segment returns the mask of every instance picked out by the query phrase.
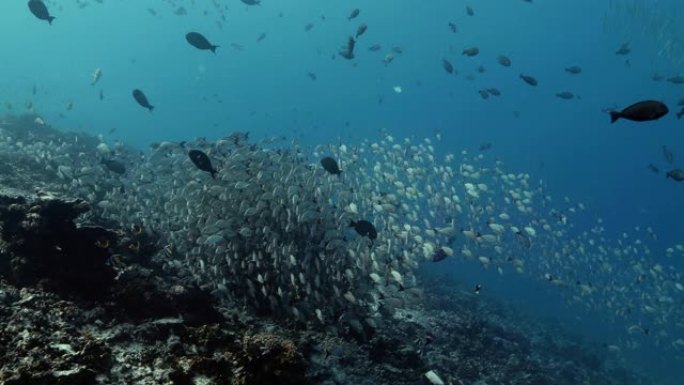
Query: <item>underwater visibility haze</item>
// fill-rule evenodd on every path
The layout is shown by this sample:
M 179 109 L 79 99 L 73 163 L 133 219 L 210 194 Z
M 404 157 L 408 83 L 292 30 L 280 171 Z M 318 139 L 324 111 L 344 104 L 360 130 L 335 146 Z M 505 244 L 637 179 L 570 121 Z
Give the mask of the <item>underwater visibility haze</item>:
M 684 4 L 674 0 L 613 0 L 560 2 L 544 0 L 327 1 L 323 0 L 20 0 L 1 3 L 0 154 L 0 384 L 362 384 L 682 384 L 684 358 Z

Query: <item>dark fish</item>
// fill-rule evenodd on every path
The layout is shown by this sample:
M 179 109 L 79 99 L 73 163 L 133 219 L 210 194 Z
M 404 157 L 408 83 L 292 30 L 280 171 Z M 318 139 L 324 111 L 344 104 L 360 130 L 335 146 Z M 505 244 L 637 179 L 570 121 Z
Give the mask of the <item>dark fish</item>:
M 485 151 L 491 149 L 492 145 L 492 143 L 488 142 L 480 145 L 479 150 L 480 151 Z
M 463 50 L 462 53 L 464 55 L 471 57 L 475 56 L 479 54 L 479 48 L 475 47 L 471 47 Z
M 529 85 L 533 86 L 537 86 L 538 85 L 538 81 L 533 77 L 528 75 L 522 74 L 520 74 L 520 78 L 526 83 Z
M 616 55 L 626 55 L 633 51 L 631 50 L 633 49 L 629 48 L 629 43 L 622 43 L 622 44 L 618 50 L 616 51 L 615 52 Z
M 445 58 L 443 58 L 442 61 L 442 66 L 447 73 L 449 74 L 453 74 L 454 70 L 453 65 Z
M 610 111 L 611 123 L 613 123 L 621 118 L 639 122 L 656 120 L 667 114 L 669 111 L 666 105 L 658 101 L 648 100 L 638 102 L 627 107 L 621 111 Z
M 186 34 L 186 39 L 188 43 L 198 49 L 203 50 L 209 50 L 215 53 L 215 50 L 220 46 L 211 44 L 203 35 L 197 32 L 190 32 Z
M 531 241 L 529 237 L 521 231 L 520 230 L 515 233 L 517 239 L 524 247 L 528 249 L 531 248 Z
M 313 23 L 309 23 L 305 25 L 304 30 L 307 32 L 311 30 L 314 26 L 314 24 Z
M 684 84 L 684 76 L 680 76 L 671 77 L 666 80 L 669 82 L 675 84 Z
M 374 52 L 378 51 L 382 49 L 382 46 L 378 44 L 374 44 L 368 48 L 368 50 Z
M 648 167 L 653 173 L 659 173 L 659 171 L 660 171 L 658 167 L 652 164 L 649 164 Z
M 357 8 L 352 11 L 348 17 L 348 20 L 351 20 L 355 18 L 360 14 L 360 10 Z
M 510 67 L 512 63 L 510 59 L 506 56 L 505 55 L 501 55 L 497 57 L 497 62 L 501 65 L 505 67 Z
M 311 72 L 307 72 L 307 76 L 312 80 L 314 81 L 318 79 L 317 78 L 316 74 Z
M 260 0 L 241 0 L 244 4 L 251 5 L 260 5 Z
M 567 67 L 566 66 L 565 71 L 571 74 L 579 74 L 582 72 L 582 68 L 579 66 L 575 65 L 573 66 Z
M 137 103 L 141 106 L 148 109 L 151 113 L 153 111 L 154 107 L 155 106 L 150 105 L 150 104 L 148 100 L 142 91 L 138 89 L 134 89 L 132 93 L 133 96 Z
M 100 90 L 99 93 L 99 99 L 100 101 L 104 100 L 104 95 L 103 90 Z
M 354 58 L 354 53 L 355 41 L 354 39 L 351 35 L 348 39 L 346 46 L 343 46 L 339 52 L 338 52 L 340 56 L 344 57 L 345 59 L 350 60 Z
M 320 162 L 322 166 L 325 170 L 331 174 L 336 175 L 340 175 L 342 172 L 339 167 L 337 161 L 331 157 L 323 157 Z
M 469 16 L 474 16 L 474 11 L 470 6 L 466 6 L 466 14 Z
M 453 34 L 458 32 L 458 28 L 456 24 L 452 22 L 450 22 L 448 24 L 449 28 Z
M 174 13 L 175 15 L 182 16 L 187 15 L 187 10 L 183 7 L 181 6 L 175 10 Z
M 50 26 L 55 17 L 51 16 L 45 4 L 40 0 L 28 0 L 28 6 L 32 14 L 38 19 L 48 21 Z
M 666 173 L 666 178 L 671 178 L 676 181 L 679 182 L 684 181 L 684 170 L 680 169 L 672 169 Z
M 377 230 L 371 222 L 364 220 L 355 221 L 351 220 L 350 223 L 350 227 L 353 227 L 358 234 L 362 236 L 368 237 L 369 239 L 374 240 L 377 238 Z
M 261 33 L 258 37 L 256 41 L 259 42 L 263 41 L 266 37 L 267 36 L 266 33 Z
M 102 159 L 101 163 L 108 169 L 113 172 L 117 174 L 124 174 L 126 171 L 125 165 L 121 162 L 116 160 L 110 159 Z
M 501 94 L 500 90 L 497 88 L 489 88 L 485 90 L 489 91 L 487 92 L 490 94 L 494 96 L 500 96 Z
M 489 92 L 485 89 L 480 89 L 482 90 L 478 90 L 478 92 L 482 99 L 486 99 L 485 100 L 489 98 Z
M 672 152 L 667 146 L 663 145 L 662 148 L 663 156 L 667 163 L 668 162 L 669 164 L 673 164 L 674 158 L 674 156 Z
M 626 42 L 621 45 L 621 47 L 614 53 L 617 55 L 626 55 L 630 53 L 631 51 L 631 49 L 628 42 Z
M 365 24 L 361 24 L 357 29 L 357 31 L 355 36 L 358 40 L 358 36 L 359 37 L 365 33 L 367 29 L 367 25 Z
M 430 261 L 434 262 L 438 262 L 443 260 L 447 258 L 448 256 L 446 252 L 445 252 L 443 248 L 439 247 L 433 254 L 430 258 Z
M 563 99 L 570 100 L 568 99 L 572 99 L 576 96 L 571 92 L 567 91 L 562 91 L 564 92 L 560 92 L 556 93 L 556 97 Z
M 403 48 L 398 46 L 394 46 L 393 48 L 392 46 L 392 51 L 395 53 L 399 54 L 403 54 Z
M 199 150 L 191 150 L 187 153 L 189 157 L 195 166 L 202 171 L 209 172 L 214 179 L 215 179 L 217 171 L 213 168 L 210 160 L 208 156 L 203 152 Z

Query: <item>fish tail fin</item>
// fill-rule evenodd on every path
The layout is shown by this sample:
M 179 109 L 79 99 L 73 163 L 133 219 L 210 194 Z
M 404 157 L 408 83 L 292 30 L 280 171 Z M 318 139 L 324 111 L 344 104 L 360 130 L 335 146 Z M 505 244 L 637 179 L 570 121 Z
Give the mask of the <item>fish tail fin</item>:
M 49 16 L 47 22 L 48 20 L 49 25 L 52 25 L 52 21 L 56 19 L 57 18 L 53 16 Z
M 617 111 L 610 111 L 611 123 L 613 123 L 618 120 L 621 116 L 621 113 Z
M 212 45 L 210 49 L 212 53 L 216 54 L 214 53 L 216 53 L 216 49 L 220 47 L 219 45 Z
M 148 107 L 148 108 L 151 113 L 153 111 L 155 107 L 151 105 Z

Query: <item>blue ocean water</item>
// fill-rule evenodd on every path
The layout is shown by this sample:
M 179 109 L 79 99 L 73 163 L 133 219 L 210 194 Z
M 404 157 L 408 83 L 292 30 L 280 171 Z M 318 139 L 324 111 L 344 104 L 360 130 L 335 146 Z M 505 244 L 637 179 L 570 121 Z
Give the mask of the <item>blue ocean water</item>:
M 683 123 L 675 117 L 684 86 L 652 78 L 657 72 L 667 78 L 684 74 L 682 31 L 684 5 L 676 1 L 591 1 L 553 2 L 544 0 L 413 1 L 379 0 L 371 2 L 264 0 L 260 6 L 247 6 L 239 0 L 223 1 L 45 1 L 56 20 L 50 25 L 30 14 L 23 0 L 0 4 L 2 23 L 0 99 L 7 113 L 25 113 L 27 101 L 49 125 L 100 134 L 109 142 L 120 141 L 145 149 L 152 142 L 203 137 L 214 139 L 238 130 L 250 132 L 253 137 L 286 136 L 309 146 L 324 143 L 354 143 L 377 136 L 384 127 L 396 137 L 433 137 L 439 132 L 438 154 L 476 152 L 481 143 L 493 144 L 486 156 L 504 161 L 509 169 L 543 180 L 545 191 L 560 201 L 565 195 L 589 208 L 576 227 L 588 229 L 601 217 L 608 235 L 616 239 L 639 228 L 652 227 L 658 238 L 652 241 L 652 260 L 682 271 L 682 258 L 665 257 L 664 249 L 683 242 L 682 219 L 684 185 L 665 179 L 664 171 L 684 166 Z M 602 315 L 559 304 L 555 292 L 531 277 L 503 277 L 472 264 L 450 261 L 454 276 L 469 283 L 485 282 L 486 294 L 511 301 L 528 310 L 573 323 L 584 334 L 614 343 L 622 333 L 602 321 Z M 645 342 L 625 356 L 666 378 L 682 378 L 682 349 Z M 663 100 L 671 112 L 659 121 L 640 123 L 621 121 L 610 124 L 606 108 L 621 108 L 643 99 Z M 358 40 L 354 60 L 345 60 L 336 53 L 362 22 L 369 28 Z M 198 31 L 220 47 L 215 54 L 190 47 L 183 36 L 190 31 Z M 156 109 L 151 113 L 134 103 L 130 93 L 134 88 L 142 89 Z M 503 95 L 483 100 L 476 91 L 494 86 Z M 674 165 L 667 164 L 660 152 L 664 144 L 675 154 Z M 521 72 L 539 79 L 535 88 L 520 81 Z M 508 69 L 495 62 L 498 55 L 510 56 L 513 65 Z M 449 76 L 441 66 L 446 57 L 459 73 Z M 460 54 L 466 47 L 479 47 L 480 54 L 472 58 Z M 581 99 L 562 100 L 555 93 L 570 90 Z M 630 55 L 614 54 L 624 42 L 630 42 Z M 571 76 L 563 68 L 579 64 L 583 73 Z M 673 326 L 669 340 L 681 339 L 682 329 Z M 99 67 L 104 75 L 91 86 L 91 74 Z M 346 18 L 353 8 L 360 8 L 360 16 L 351 21 Z M 374 43 L 383 46 L 377 53 L 367 50 Z M 649 172 L 648 164 L 659 166 L 661 173 Z M 474 16 L 466 15 L 466 4 L 474 8 Z M 449 21 L 457 24 L 458 32 L 449 31 Z M 395 58 L 388 64 L 383 60 L 389 53 Z M 182 6 L 188 14 L 173 14 Z

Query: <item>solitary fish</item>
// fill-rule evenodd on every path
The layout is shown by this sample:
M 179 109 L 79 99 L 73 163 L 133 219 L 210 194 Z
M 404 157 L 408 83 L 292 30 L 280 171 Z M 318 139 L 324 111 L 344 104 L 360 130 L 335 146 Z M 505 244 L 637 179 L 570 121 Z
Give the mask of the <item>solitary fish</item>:
M 360 11 L 358 8 L 352 11 L 348 17 L 348 20 L 351 20 L 355 18 L 359 15 Z
M 360 24 L 358 28 L 355 36 L 358 40 L 358 36 L 359 37 L 365 33 L 367 29 L 367 25 L 365 24 Z
M 672 151 L 665 145 L 663 145 L 662 148 L 663 156 L 666 161 L 670 164 L 673 164 L 674 160 L 674 156 Z
M 47 20 L 50 26 L 55 17 L 51 16 L 45 4 L 40 0 L 28 0 L 28 6 L 32 14 L 37 18 L 41 20 Z
M 510 59 L 507 56 L 501 55 L 497 57 L 497 62 L 501 65 L 505 67 L 510 67 L 512 63 Z
M 260 0 L 241 0 L 244 4 L 251 5 L 260 5 Z
M 621 111 L 610 111 L 611 123 L 613 123 L 621 118 L 639 122 L 656 120 L 667 114 L 669 111 L 666 105 L 658 101 L 648 100 L 638 102 L 627 107 Z
M 454 70 L 453 65 L 445 58 L 443 59 L 442 60 L 442 66 L 447 73 L 449 74 L 453 74 Z
M 92 77 L 91 86 L 95 85 L 100 79 L 102 76 L 102 72 L 100 68 L 96 68 L 96 69 L 92 75 Z
M 186 34 L 186 38 L 187 42 L 196 48 L 202 50 L 210 50 L 214 53 L 219 46 L 211 44 L 203 35 L 197 32 L 190 32 Z
M 154 107 L 149 102 L 147 98 L 142 91 L 138 89 L 134 89 L 132 93 L 133 96 L 137 103 L 141 106 L 148 109 L 151 113 L 153 111 Z
M 556 93 L 556 97 L 563 99 L 570 100 L 568 99 L 572 99 L 576 96 L 571 92 L 567 91 L 562 91 L 564 92 L 560 92 Z
M 675 169 L 668 171 L 666 175 L 666 178 L 671 178 L 676 181 L 679 182 L 684 181 L 684 170 L 680 169 Z
M 377 238 L 377 230 L 371 222 L 364 220 L 355 221 L 351 220 L 350 223 L 350 227 L 353 227 L 358 234 L 362 236 L 368 237 L 369 239 L 374 240 Z
M 205 153 L 199 150 L 190 150 L 188 154 L 189 157 L 195 166 L 202 171 L 209 172 L 214 180 L 217 172 L 213 167 L 209 158 Z
M 475 47 L 471 47 L 463 50 L 462 53 L 464 55 L 471 57 L 475 56 L 479 54 L 479 48 Z
M 536 86 L 538 85 L 538 81 L 533 77 L 528 75 L 522 74 L 520 74 L 520 78 L 526 83 L 531 86 Z
M 565 71 L 571 74 L 579 74 L 582 72 L 582 68 L 579 66 L 575 65 L 573 66 L 567 67 L 566 66 Z
M 331 157 L 323 157 L 320 162 L 322 166 L 325 170 L 331 174 L 335 175 L 339 175 L 343 172 L 340 169 L 336 160 Z

